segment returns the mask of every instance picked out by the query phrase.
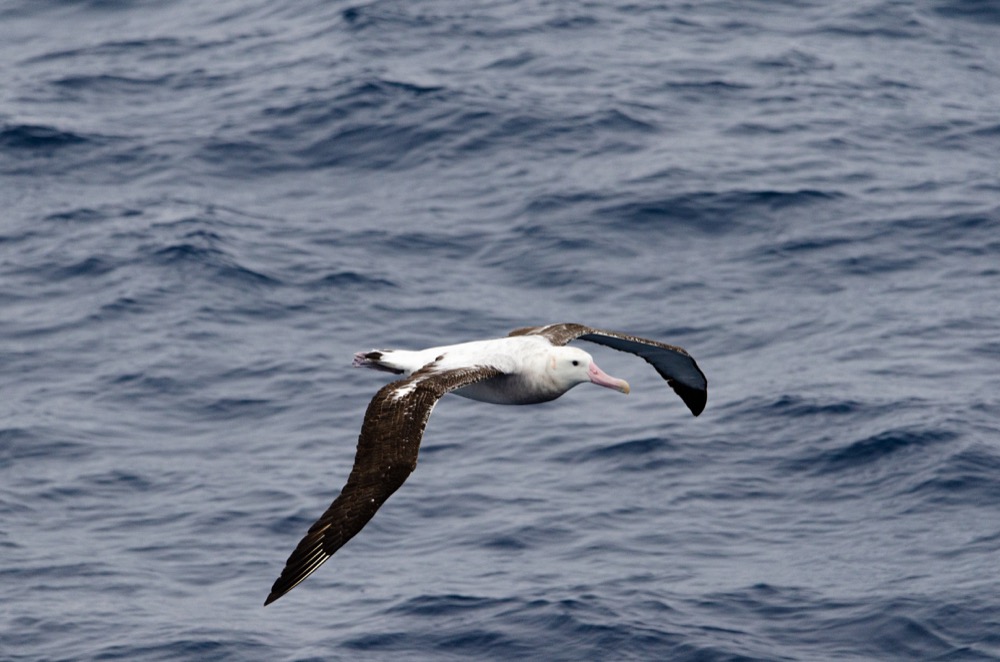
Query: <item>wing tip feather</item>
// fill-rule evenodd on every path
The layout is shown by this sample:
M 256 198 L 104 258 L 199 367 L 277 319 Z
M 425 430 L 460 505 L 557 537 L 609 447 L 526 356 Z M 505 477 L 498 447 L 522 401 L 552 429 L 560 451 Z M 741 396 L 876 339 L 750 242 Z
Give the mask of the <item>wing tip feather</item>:
M 704 410 L 707 404 L 707 390 L 693 388 L 678 384 L 672 386 L 675 391 L 681 398 L 695 417 L 699 416 Z

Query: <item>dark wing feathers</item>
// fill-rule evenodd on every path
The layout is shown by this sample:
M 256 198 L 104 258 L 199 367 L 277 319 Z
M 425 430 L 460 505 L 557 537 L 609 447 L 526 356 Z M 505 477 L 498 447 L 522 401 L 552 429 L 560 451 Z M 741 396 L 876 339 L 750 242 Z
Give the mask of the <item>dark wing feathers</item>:
M 270 604 L 299 584 L 364 527 L 380 507 L 404 482 L 416 466 L 419 447 L 426 423 L 437 400 L 449 391 L 501 375 L 500 371 L 485 367 L 436 372 L 426 369 L 416 372 L 408 378 L 388 384 L 377 392 L 368 406 L 359 439 L 353 468 L 342 491 L 322 516 L 315 522 L 290 556 L 264 604 Z
M 511 336 L 537 334 L 547 338 L 555 345 L 564 345 L 576 338 L 600 344 L 639 356 L 651 364 L 681 398 L 696 417 L 703 411 L 707 402 L 707 379 L 691 356 L 682 348 L 618 332 L 598 329 L 578 324 L 568 323 L 518 329 L 510 333 Z
M 698 416 L 705 408 L 707 401 L 707 380 L 695 361 L 686 351 L 680 348 L 639 338 L 615 335 L 608 332 L 597 332 L 580 336 L 580 339 L 605 345 L 614 349 L 631 353 L 641 357 L 653 366 L 685 403 L 694 415 Z

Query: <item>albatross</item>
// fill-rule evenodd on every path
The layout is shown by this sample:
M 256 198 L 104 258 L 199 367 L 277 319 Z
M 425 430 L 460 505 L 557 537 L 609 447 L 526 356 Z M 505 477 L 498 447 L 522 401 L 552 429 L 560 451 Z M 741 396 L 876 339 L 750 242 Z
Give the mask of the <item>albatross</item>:
M 596 365 L 589 353 L 566 344 L 577 339 L 600 344 L 641 357 L 656 369 L 696 417 L 703 411 L 707 400 L 707 380 L 693 358 L 682 348 L 618 332 L 567 323 L 517 329 L 505 337 L 418 350 L 374 350 L 355 354 L 353 365 L 404 376 L 380 388 L 368 405 L 358 442 L 353 468 L 339 495 L 312 526 L 290 556 L 264 604 L 269 605 L 306 579 L 367 524 L 386 500 L 401 486 L 415 467 L 424 427 L 437 401 L 448 392 L 487 403 L 516 405 L 541 403 L 554 400 L 581 383 L 591 383 L 627 394 L 631 389 L 625 380 L 609 376 Z

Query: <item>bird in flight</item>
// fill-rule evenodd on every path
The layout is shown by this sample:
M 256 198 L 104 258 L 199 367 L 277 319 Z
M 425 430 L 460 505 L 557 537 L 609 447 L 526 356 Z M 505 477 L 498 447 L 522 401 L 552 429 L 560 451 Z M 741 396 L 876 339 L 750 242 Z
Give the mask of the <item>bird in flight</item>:
M 424 427 L 437 401 L 447 393 L 496 404 L 534 404 L 554 400 L 578 384 L 589 382 L 628 394 L 630 387 L 626 381 L 612 377 L 601 370 L 586 351 L 566 345 L 577 338 L 636 355 L 649 362 L 674 390 L 696 417 L 703 411 L 707 400 L 707 380 L 693 358 L 682 348 L 618 332 L 567 323 L 517 329 L 505 337 L 418 350 L 375 350 L 355 354 L 353 365 L 403 376 L 381 388 L 369 403 L 359 437 L 354 466 L 338 497 L 311 527 L 290 556 L 264 604 L 270 604 L 302 582 L 366 525 L 386 500 L 401 486 L 415 467 Z

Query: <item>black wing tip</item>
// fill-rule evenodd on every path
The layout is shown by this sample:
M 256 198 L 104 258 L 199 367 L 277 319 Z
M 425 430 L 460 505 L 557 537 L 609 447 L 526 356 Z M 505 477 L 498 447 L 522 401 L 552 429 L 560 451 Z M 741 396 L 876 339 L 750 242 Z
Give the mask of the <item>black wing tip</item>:
M 297 583 L 290 586 L 282 585 L 281 578 L 279 578 L 275 583 L 265 601 L 263 605 L 265 607 L 279 599 L 291 590 Z
M 281 598 L 299 585 L 307 577 L 311 574 L 311 572 L 293 579 L 287 578 L 283 575 L 275 581 L 264 603 L 265 607 Z
M 695 417 L 699 416 L 704 410 L 707 404 L 707 390 L 691 387 L 672 380 L 671 379 L 670 385 L 673 389 L 681 398 Z

